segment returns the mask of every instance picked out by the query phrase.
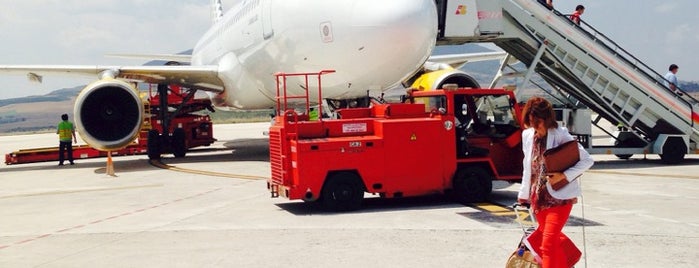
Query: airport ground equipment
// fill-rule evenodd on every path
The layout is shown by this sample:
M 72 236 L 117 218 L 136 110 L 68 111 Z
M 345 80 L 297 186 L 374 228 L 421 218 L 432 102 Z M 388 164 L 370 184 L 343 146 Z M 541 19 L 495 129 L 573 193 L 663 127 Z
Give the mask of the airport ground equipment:
M 533 74 L 539 74 L 557 93 L 557 97 L 564 105 L 559 113 L 560 119 L 578 136 L 591 154 L 613 154 L 625 158 L 633 154 L 658 154 L 665 163 L 679 163 L 687 153 L 698 153 L 699 131 L 697 125 L 699 118 L 697 100 L 680 90 L 674 92 L 664 85 L 665 78 L 606 36 L 584 21 L 579 25 L 572 23 L 568 16 L 544 7 L 536 1 L 528 0 L 436 0 L 440 17 L 440 34 L 438 42 L 445 44 L 460 44 L 474 42 L 488 42 L 493 43 L 509 53 L 511 58 L 524 64 L 517 65 L 508 60 L 504 60 L 497 77 L 489 87 L 493 88 L 504 78 L 521 77 L 517 85 L 517 96 L 519 100 L 524 93 L 522 89 L 529 85 Z M 589 131 L 591 125 L 598 126 L 601 118 L 629 129 L 616 133 L 600 128 L 615 140 L 615 146 L 592 146 Z M 587 115 L 595 118 L 585 119 Z
M 411 91 L 404 103 L 373 103 L 370 107 L 339 109 L 339 119 L 322 118 L 310 120 L 310 103 L 321 103 L 321 76 L 330 72 L 325 71 L 320 73 L 278 74 L 277 115 L 269 132 L 271 175 L 267 185 L 273 197 L 283 196 L 292 200 L 299 199 L 309 202 L 319 201 L 330 210 L 352 210 L 360 207 L 365 192 L 387 198 L 394 198 L 451 192 L 459 201 L 470 203 L 484 201 L 492 191 L 492 180 L 520 181 L 523 155 L 521 148 L 521 127 L 518 120 L 520 108 L 512 91 L 489 89 L 467 89 L 461 88 L 426 91 Z M 287 95 L 287 77 L 300 75 L 305 77 L 304 93 L 297 95 Z M 309 100 L 308 90 L 315 90 L 308 87 L 309 76 L 317 76 L 318 100 Z M 301 105 L 290 105 L 293 100 L 301 100 Z
M 195 113 L 202 110 L 211 108 L 211 103 L 209 99 L 196 99 L 188 94 L 183 94 L 179 88 L 165 90 L 165 96 L 160 92 L 154 93 L 152 89 L 143 94 L 144 102 L 144 118 L 136 140 L 121 148 L 112 150 L 112 156 L 146 154 L 160 157 L 161 153 L 171 153 L 179 157 L 184 155 L 189 148 L 211 145 L 216 140 L 213 136 L 213 130 L 210 115 Z M 50 147 L 48 148 L 22 149 L 5 155 L 5 161 L 6 165 L 52 161 L 58 161 L 59 153 L 58 147 Z M 99 150 L 88 145 L 73 146 L 73 155 L 75 159 L 107 157 L 107 151 Z M 162 136 L 158 137 L 165 127 L 169 128 L 172 134 L 169 139 L 171 146 L 163 146 L 165 140 Z M 165 104 L 164 109 L 161 103 Z M 167 111 L 165 114 L 160 111 Z
M 158 84 L 156 95 L 150 91 L 148 102 L 149 106 L 145 109 L 143 129 L 147 130 L 147 152 L 149 159 L 160 159 L 160 155 L 164 153 L 171 153 L 176 157 L 184 157 L 189 148 L 211 145 L 215 140 L 213 136 L 213 126 L 209 116 L 195 113 L 204 110 L 214 111 L 211 102 L 208 98 L 199 99 L 195 98 L 196 90 L 182 88 L 176 85 L 170 85 Z

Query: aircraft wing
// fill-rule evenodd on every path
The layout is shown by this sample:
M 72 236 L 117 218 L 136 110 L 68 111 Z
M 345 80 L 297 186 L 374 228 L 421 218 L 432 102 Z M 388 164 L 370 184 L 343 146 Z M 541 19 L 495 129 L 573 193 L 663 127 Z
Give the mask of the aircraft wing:
M 472 62 L 503 59 L 507 56 L 507 52 L 484 52 L 482 53 L 473 53 L 455 54 L 437 55 L 433 55 L 428 58 L 428 62 L 448 64 L 457 69 L 465 64 L 465 63 Z
M 214 92 L 222 92 L 224 87 L 222 82 L 218 76 L 218 66 L 200 66 L 178 65 L 152 66 L 105 66 L 83 65 L 0 65 L 0 72 L 20 74 L 25 74 L 31 81 L 42 82 L 43 75 L 50 74 L 74 75 L 89 76 L 91 75 L 100 78 L 104 74 L 112 75 L 112 77 L 156 84 L 160 83 L 171 84 L 177 84 L 185 87 Z
M 108 57 L 121 58 L 131 59 L 152 60 L 173 61 L 177 62 L 190 63 L 191 61 L 191 55 L 185 54 L 109 54 Z

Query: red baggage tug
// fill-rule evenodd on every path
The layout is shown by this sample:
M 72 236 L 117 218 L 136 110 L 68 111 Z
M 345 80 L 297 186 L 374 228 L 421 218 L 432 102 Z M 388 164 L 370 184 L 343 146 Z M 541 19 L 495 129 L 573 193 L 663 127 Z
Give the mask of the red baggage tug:
M 517 182 L 521 179 L 522 164 L 520 107 L 511 91 L 495 89 L 473 89 L 467 88 L 409 92 L 404 103 L 372 103 L 369 108 L 347 108 L 337 110 L 339 119 L 311 118 L 308 80 L 317 77 L 318 103 L 322 103 L 321 77 L 334 71 L 323 71 L 318 73 L 277 74 L 277 115 L 269 131 L 271 175 L 267 185 L 273 197 L 284 196 L 291 200 L 300 199 L 309 202 L 319 201 L 329 210 L 354 210 L 360 208 L 366 191 L 384 198 L 390 198 L 449 193 L 461 202 L 469 203 L 485 201 L 492 190 L 492 180 L 503 180 Z M 306 83 L 305 95 L 287 96 L 286 80 L 293 76 L 302 76 Z M 305 107 L 295 110 L 290 109 L 289 99 L 305 99 Z

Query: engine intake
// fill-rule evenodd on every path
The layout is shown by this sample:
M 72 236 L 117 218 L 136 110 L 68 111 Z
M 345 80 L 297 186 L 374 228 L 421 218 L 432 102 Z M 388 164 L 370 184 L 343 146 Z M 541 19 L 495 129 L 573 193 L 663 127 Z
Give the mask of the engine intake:
M 141 99 L 133 86 L 126 82 L 110 78 L 106 78 L 92 83 L 85 87 L 78 96 L 75 103 L 74 113 L 77 129 L 82 139 L 93 148 L 106 151 L 120 149 L 126 146 L 136 138 L 141 128 L 144 110 Z
M 425 73 L 418 73 L 413 80 L 411 86 L 412 88 L 420 90 L 427 90 L 440 89 L 449 84 L 454 84 L 460 88 L 480 88 L 479 84 L 474 78 L 462 71 L 454 69 L 442 69 L 442 70 L 423 72 Z

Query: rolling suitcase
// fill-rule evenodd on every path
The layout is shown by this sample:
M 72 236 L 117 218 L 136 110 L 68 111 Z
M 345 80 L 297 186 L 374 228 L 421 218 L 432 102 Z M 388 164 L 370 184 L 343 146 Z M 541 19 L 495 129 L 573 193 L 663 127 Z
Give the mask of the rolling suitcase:
M 528 205 L 515 204 L 513 207 L 516 215 L 516 219 L 523 231 L 523 235 L 516 250 L 511 254 L 507 261 L 506 268 L 539 268 L 540 258 L 536 252 L 532 250 L 532 244 L 536 245 L 540 245 L 542 238 L 540 235 L 531 236 L 536 228 L 536 221 L 530 208 Z M 572 267 L 580 260 L 582 253 L 570 239 L 562 233 L 561 235 L 561 246 L 564 249 L 567 260 L 568 267 Z
M 507 261 L 506 268 L 539 268 L 540 266 L 534 253 L 531 252 L 524 242 L 524 241 L 536 228 L 536 223 L 532 213 L 531 212 L 529 206 L 518 204 L 513 205 L 516 216 L 516 222 L 518 222 L 523 231 L 523 235 L 516 249 L 509 257 Z

